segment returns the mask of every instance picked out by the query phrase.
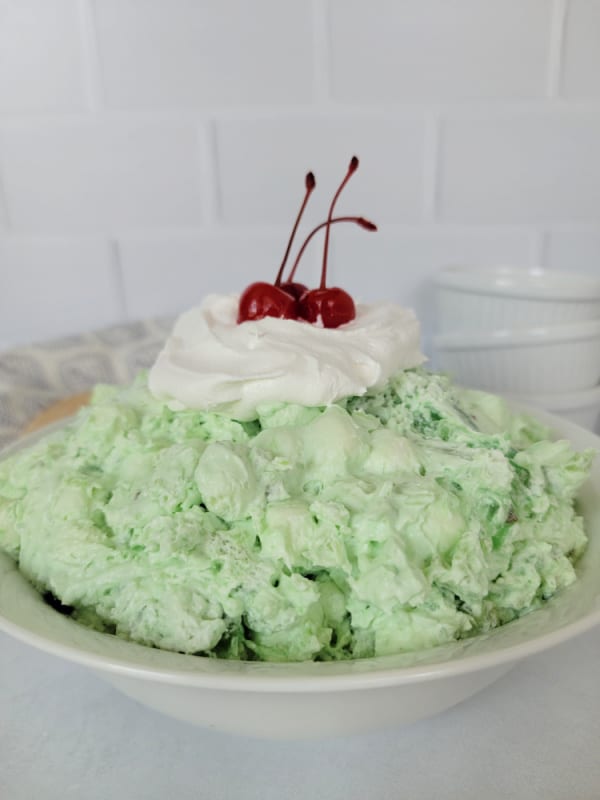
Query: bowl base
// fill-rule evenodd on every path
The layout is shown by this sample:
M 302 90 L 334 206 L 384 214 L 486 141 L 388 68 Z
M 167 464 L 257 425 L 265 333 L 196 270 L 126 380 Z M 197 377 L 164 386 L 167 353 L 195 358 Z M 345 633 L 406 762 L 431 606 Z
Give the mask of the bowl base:
M 285 740 L 320 739 L 361 734 L 407 724 L 433 716 L 459 703 L 480 691 L 504 675 L 515 665 L 513 661 L 485 670 L 421 682 L 417 685 L 410 683 L 352 691 L 337 690 L 327 693 L 327 703 L 323 702 L 323 692 L 290 692 L 271 690 L 267 696 L 262 691 L 223 691 L 162 683 L 105 672 L 96 672 L 98 676 L 129 697 L 150 708 L 178 720 L 221 732 L 255 738 Z

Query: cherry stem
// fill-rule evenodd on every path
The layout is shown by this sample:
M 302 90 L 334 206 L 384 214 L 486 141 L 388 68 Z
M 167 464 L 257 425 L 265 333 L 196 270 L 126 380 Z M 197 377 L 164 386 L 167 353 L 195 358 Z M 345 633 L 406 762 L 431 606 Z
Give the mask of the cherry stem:
M 333 218 L 333 213 L 335 205 L 342 191 L 349 180 L 359 166 L 359 161 L 357 157 L 353 156 L 350 162 L 346 175 L 337 190 L 332 200 L 329 211 L 327 223 L 324 247 L 323 260 L 320 288 L 325 290 L 326 286 L 326 277 L 328 256 L 330 229 L 330 225 Z
M 315 227 L 309 234 L 305 240 L 296 258 L 291 271 L 287 279 L 288 284 L 293 281 L 296 270 L 303 255 L 309 243 L 316 234 L 325 227 L 334 224 L 341 222 L 354 222 L 363 228 L 369 231 L 377 231 L 377 225 L 362 217 L 346 216 L 329 219 Z
M 315 175 L 310 171 L 305 178 L 305 184 L 306 190 L 304 198 L 289 239 L 288 244 L 283 259 L 276 277 L 274 284 L 277 288 L 280 284 L 283 276 L 283 272 L 299 225 L 310 196 L 316 185 Z

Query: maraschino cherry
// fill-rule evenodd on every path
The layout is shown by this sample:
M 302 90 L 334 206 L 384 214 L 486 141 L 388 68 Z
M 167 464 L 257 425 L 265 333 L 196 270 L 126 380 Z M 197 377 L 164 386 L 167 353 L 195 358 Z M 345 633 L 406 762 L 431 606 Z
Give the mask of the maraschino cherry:
M 237 322 L 241 323 L 250 320 L 257 320 L 269 316 L 290 319 L 296 319 L 298 315 L 297 297 L 307 290 L 302 284 L 296 284 L 293 290 L 280 288 L 280 284 L 297 229 L 309 198 L 316 185 L 314 174 L 310 171 L 305 177 L 305 195 L 295 223 L 281 264 L 274 284 L 263 282 L 256 282 L 247 287 L 240 297 Z
M 283 281 L 283 274 L 298 227 L 310 196 L 316 185 L 314 174 L 310 171 L 305 178 L 305 195 L 299 211 L 274 283 L 256 282 L 247 287 L 240 298 L 237 323 L 265 318 L 274 317 L 311 322 L 320 321 L 325 328 L 335 328 L 353 320 L 356 314 L 354 302 L 351 296 L 339 287 L 326 287 L 329 240 L 331 226 L 340 222 L 352 222 L 369 231 L 377 231 L 376 225 L 363 217 L 357 216 L 333 217 L 334 208 L 343 189 L 360 164 L 355 155 L 351 160 L 346 174 L 335 194 L 330 206 L 327 220 L 314 228 L 307 236 L 299 251 L 287 280 Z M 294 280 L 298 265 L 308 245 L 316 233 L 326 228 L 320 288 L 312 290 Z
M 320 319 L 324 328 L 335 328 L 353 320 L 356 315 L 355 305 L 351 296 L 340 287 L 326 287 L 328 251 L 330 231 L 333 218 L 334 207 L 342 191 L 351 177 L 356 171 L 359 165 L 359 159 L 354 155 L 350 162 L 346 175 L 337 190 L 330 205 L 326 228 L 320 288 L 306 292 L 299 300 L 299 312 L 301 317 L 312 324 Z

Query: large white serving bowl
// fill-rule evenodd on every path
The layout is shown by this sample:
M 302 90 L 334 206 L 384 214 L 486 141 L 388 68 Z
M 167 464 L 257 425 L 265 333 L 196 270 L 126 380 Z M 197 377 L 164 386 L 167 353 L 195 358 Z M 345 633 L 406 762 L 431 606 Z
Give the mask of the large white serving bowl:
M 567 323 L 600 318 L 600 278 L 584 273 L 564 272 L 537 268 L 504 266 L 487 267 L 468 265 L 453 265 L 442 269 L 435 277 L 437 308 L 436 326 L 438 331 L 486 331 L 504 328 L 524 328 Z
M 578 581 L 535 612 L 486 634 L 417 653 L 337 663 L 314 663 L 282 664 L 226 661 L 172 653 L 143 646 L 90 630 L 53 610 L 26 581 L 8 556 L 0 555 L 0 629 L 41 650 L 88 667 L 119 690 L 143 704 L 175 718 L 222 731 L 268 738 L 313 738 L 358 733 L 411 722 L 438 713 L 483 689 L 508 671 L 517 661 L 563 642 L 600 623 L 600 463 L 581 492 L 580 503 L 590 541 L 578 568 Z M 568 422 L 537 411 L 536 415 L 579 448 L 600 448 L 600 438 Z
M 437 366 L 451 374 L 460 384 L 489 391 L 519 394 L 560 393 L 590 389 L 600 383 L 600 319 L 558 325 L 519 329 L 503 329 L 480 333 L 457 332 L 440 334 L 433 337 Z

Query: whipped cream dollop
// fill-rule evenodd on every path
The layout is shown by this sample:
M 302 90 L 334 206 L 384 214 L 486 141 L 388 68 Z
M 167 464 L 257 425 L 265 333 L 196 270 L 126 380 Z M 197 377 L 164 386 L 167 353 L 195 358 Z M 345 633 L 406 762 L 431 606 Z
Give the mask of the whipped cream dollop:
M 255 419 L 257 407 L 265 403 L 286 402 L 310 406 L 329 405 L 347 396 L 364 394 L 369 388 L 383 386 L 392 374 L 400 370 L 418 366 L 426 360 L 420 350 L 420 332 L 418 320 L 412 311 L 393 304 L 357 305 L 355 320 L 337 328 L 326 328 L 300 321 L 269 317 L 237 324 L 239 295 L 208 295 L 201 305 L 181 315 L 150 372 L 149 389 L 155 396 L 169 400 L 171 407 L 219 411 L 240 420 Z

